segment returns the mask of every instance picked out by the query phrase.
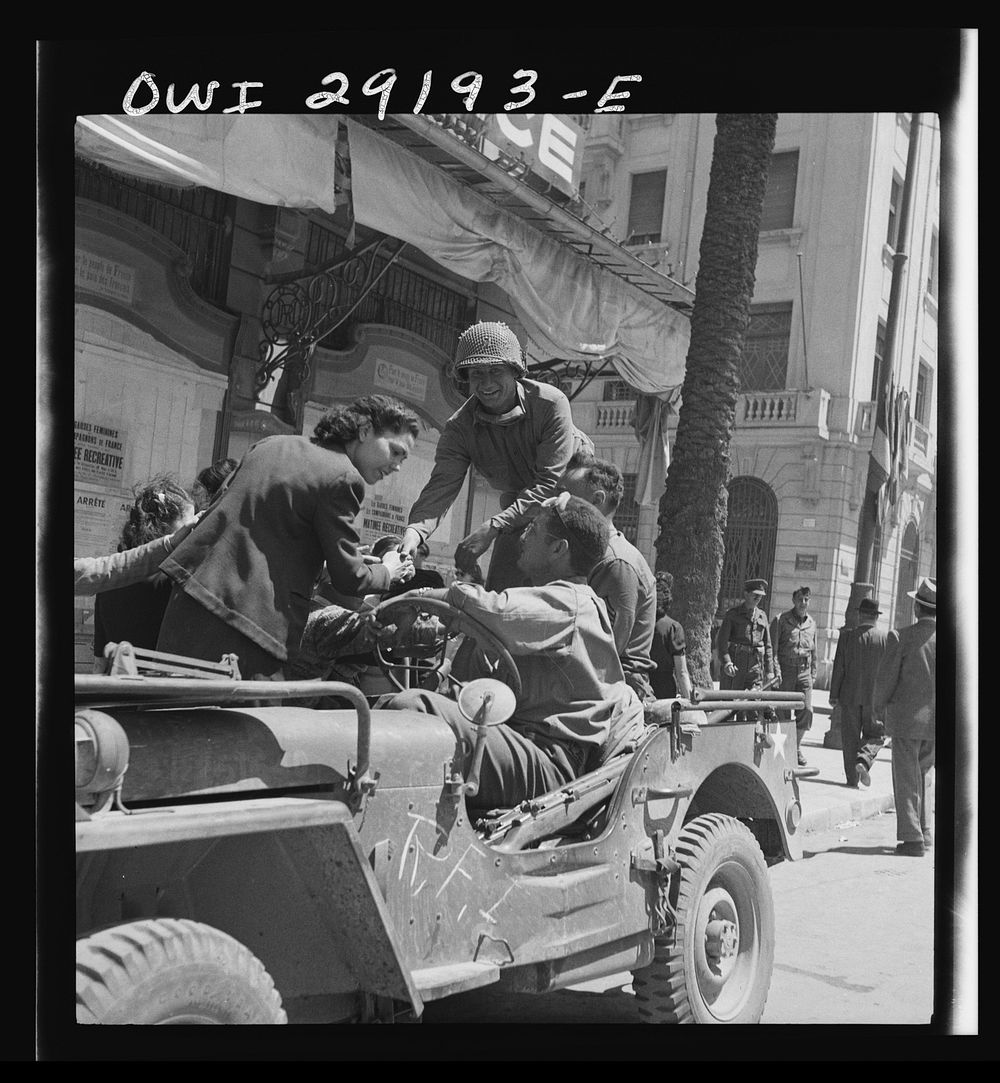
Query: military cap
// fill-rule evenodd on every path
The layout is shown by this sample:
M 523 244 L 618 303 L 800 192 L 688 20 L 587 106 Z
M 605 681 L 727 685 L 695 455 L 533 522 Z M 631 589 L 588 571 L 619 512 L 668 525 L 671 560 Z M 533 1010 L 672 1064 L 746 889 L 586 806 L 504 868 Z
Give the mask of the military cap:
M 476 365 L 507 365 L 521 377 L 526 373 L 526 366 L 518 339 L 512 330 L 502 322 L 482 321 L 471 326 L 460 336 L 453 368 L 455 372 Z
M 746 580 L 744 584 L 744 592 L 766 595 L 768 586 L 766 581 L 758 578 Z
M 859 606 L 859 614 L 867 616 L 877 616 L 882 612 L 876 600 L 871 598 L 865 598 L 860 601 Z

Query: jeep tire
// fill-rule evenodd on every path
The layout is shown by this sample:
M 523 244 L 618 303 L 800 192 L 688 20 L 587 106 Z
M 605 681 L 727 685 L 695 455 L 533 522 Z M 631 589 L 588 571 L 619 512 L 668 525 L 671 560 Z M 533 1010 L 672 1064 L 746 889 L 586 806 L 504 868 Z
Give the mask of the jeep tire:
M 273 982 L 259 960 L 239 942 L 215 928 L 189 920 L 155 919 L 138 921 L 101 931 L 77 942 L 76 1021 L 81 1024 L 284 1024 L 288 1021 Z
M 653 963 L 632 975 L 640 1021 L 647 1023 L 758 1023 L 763 1013 L 773 968 L 775 931 L 773 904 L 765 860 L 756 839 L 746 826 L 731 816 L 708 814 L 693 819 L 678 835 L 674 856 L 681 866 L 670 886 L 670 901 L 677 917 L 674 929 L 656 940 Z

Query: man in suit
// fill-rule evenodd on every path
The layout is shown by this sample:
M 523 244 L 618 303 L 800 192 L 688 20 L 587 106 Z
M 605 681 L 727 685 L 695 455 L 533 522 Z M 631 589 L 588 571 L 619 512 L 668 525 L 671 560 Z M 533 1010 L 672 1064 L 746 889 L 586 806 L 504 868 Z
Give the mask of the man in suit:
M 838 641 L 833 667 L 829 699 L 831 706 L 840 706 L 844 770 L 848 787 L 870 786 L 870 769 L 884 741 L 884 726 L 874 715 L 873 702 L 875 678 L 886 647 L 886 633 L 875 627 L 880 611 L 876 600 L 865 598 L 859 604 L 859 622 L 855 628 L 843 630 Z
M 935 757 L 936 579 L 924 578 L 917 590 L 907 594 L 914 599 L 915 624 L 889 632 L 885 653 L 878 670 L 874 692 L 875 715 L 885 719 L 886 733 L 892 740 L 892 774 L 897 823 L 897 854 L 921 857 L 934 841 L 930 827 L 931 773 Z

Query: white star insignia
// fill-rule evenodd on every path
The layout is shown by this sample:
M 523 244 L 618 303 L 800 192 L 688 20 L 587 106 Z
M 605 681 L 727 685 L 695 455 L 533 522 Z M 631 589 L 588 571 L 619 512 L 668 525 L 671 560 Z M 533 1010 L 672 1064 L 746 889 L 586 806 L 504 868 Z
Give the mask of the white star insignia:
M 773 749 L 775 757 L 785 758 L 784 745 L 787 739 L 787 735 L 782 730 L 779 725 L 775 732 L 770 734 L 773 742 Z

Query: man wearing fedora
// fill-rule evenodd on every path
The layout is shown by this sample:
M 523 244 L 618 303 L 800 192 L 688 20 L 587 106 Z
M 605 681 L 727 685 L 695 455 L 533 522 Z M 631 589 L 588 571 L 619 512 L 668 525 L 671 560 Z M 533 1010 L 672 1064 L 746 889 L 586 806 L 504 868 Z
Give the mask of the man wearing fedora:
M 884 717 L 887 735 L 892 739 L 892 775 L 897 824 L 897 852 L 906 856 L 922 856 L 933 840 L 930 824 L 932 773 L 935 757 L 936 579 L 924 578 L 916 591 L 907 592 L 914 600 L 915 624 L 889 632 L 885 653 L 877 673 L 874 692 L 874 704 L 876 717 Z
M 857 626 L 842 632 L 837 644 L 830 686 L 829 701 L 832 706 L 840 706 L 843 759 L 847 786 L 870 785 L 870 769 L 884 742 L 884 727 L 874 714 L 873 700 L 876 675 L 885 651 L 887 634 L 875 626 L 880 612 L 876 599 L 864 598 L 859 605 Z

